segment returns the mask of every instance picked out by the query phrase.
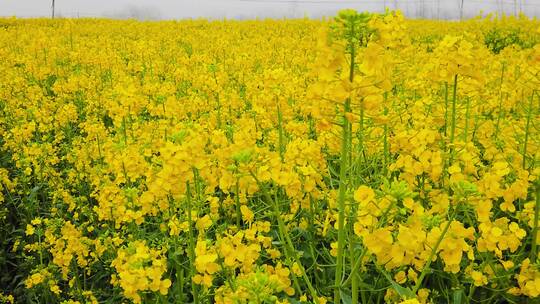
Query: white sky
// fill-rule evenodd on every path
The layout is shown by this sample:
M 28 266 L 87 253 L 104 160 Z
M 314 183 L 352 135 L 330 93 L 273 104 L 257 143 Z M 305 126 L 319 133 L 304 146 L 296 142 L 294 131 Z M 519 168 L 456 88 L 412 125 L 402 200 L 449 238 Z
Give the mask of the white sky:
M 361 11 L 382 11 L 385 6 L 393 10 L 396 4 L 406 15 L 413 17 L 423 16 L 437 18 L 459 18 L 461 0 L 289 0 L 130 0 L 56 0 L 56 15 L 71 17 L 135 17 L 147 19 L 162 19 L 195 18 L 202 17 L 211 18 L 300 17 L 307 16 L 312 17 L 329 16 L 334 14 L 337 10 L 345 8 L 354 8 Z M 485 13 L 489 12 L 504 11 L 510 14 L 521 9 L 529 16 L 540 16 L 540 0 L 464 0 L 464 16 L 477 16 L 481 10 Z M 0 0 L 0 16 L 34 17 L 39 16 L 50 16 L 51 8 L 51 0 Z

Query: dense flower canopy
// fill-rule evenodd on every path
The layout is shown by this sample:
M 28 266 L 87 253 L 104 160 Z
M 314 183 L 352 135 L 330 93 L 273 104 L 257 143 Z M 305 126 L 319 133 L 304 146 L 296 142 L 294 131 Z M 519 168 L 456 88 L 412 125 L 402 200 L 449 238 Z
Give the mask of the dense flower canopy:
M 447 302 L 457 298 L 519 302 L 540 296 L 540 269 L 537 250 L 540 200 L 540 23 L 523 17 L 474 19 L 460 22 L 406 20 L 398 11 L 376 16 L 346 10 L 333 20 L 187 21 L 142 22 L 82 19 L 32 20 L 0 19 L 0 270 L 0 302 L 81 303 L 290 303 Z

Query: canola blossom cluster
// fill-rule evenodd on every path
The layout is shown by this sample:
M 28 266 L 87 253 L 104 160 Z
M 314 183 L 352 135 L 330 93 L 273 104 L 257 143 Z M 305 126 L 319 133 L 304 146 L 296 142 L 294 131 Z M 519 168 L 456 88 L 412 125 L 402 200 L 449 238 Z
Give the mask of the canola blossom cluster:
M 520 303 L 540 300 L 540 43 L 540 22 L 523 17 L 486 17 L 457 22 L 407 20 L 398 12 L 370 14 L 346 10 L 328 20 L 186 21 L 139 22 L 90 19 L 0 19 L 0 278 L 0 303 L 474 303 Z

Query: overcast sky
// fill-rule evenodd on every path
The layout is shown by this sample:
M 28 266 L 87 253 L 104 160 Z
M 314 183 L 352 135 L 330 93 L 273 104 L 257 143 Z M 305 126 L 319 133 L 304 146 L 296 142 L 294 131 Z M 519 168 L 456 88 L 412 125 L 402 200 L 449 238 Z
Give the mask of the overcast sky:
M 56 0 L 56 15 L 68 17 L 116 17 L 120 18 L 133 17 L 144 19 L 169 19 L 206 17 L 207 18 L 245 18 L 266 17 L 281 18 L 302 17 L 306 16 L 314 18 L 333 15 L 337 10 L 345 8 L 354 8 L 361 11 L 382 11 L 385 6 L 392 9 L 396 6 L 407 15 L 412 17 L 447 18 L 451 19 L 459 18 L 461 0 L 312 0 L 130 0 Z M 520 9 L 529 16 L 540 16 L 540 0 L 464 0 L 464 16 L 470 17 L 477 15 L 482 11 L 486 13 L 500 11 L 512 14 Z M 0 16 L 34 17 L 39 16 L 50 16 L 51 10 L 51 0 L 0 0 Z

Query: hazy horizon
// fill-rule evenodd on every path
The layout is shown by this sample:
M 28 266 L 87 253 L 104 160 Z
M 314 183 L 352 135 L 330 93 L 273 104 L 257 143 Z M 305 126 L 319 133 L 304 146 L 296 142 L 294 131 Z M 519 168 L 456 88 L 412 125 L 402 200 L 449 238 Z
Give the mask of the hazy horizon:
M 440 1 L 434 0 L 397 0 L 345 0 L 341 1 L 331 0 L 175 0 L 111 0 L 107 1 L 103 0 L 86 1 L 82 0 L 56 0 L 55 16 L 64 17 L 94 17 L 117 18 L 131 18 L 157 20 L 166 19 L 201 18 L 221 19 L 226 18 L 230 19 L 277 18 L 299 18 L 306 17 L 315 18 L 334 15 L 339 9 L 352 8 L 361 11 L 382 12 L 385 8 L 392 9 L 399 8 L 406 16 L 416 18 L 459 19 L 461 12 L 461 0 Z M 463 16 L 467 18 L 494 12 L 512 14 L 521 11 L 530 17 L 540 17 L 540 0 L 473 0 L 464 0 L 463 11 Z M 0 0 L 0 16 L 35 17 L 49 17 L 51 13 L 51 0 Z

